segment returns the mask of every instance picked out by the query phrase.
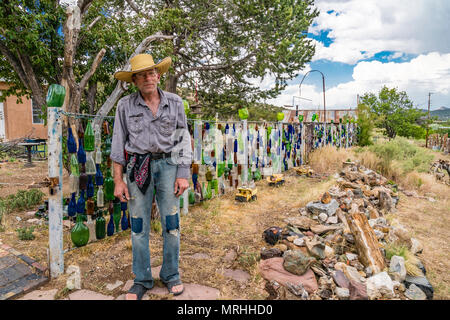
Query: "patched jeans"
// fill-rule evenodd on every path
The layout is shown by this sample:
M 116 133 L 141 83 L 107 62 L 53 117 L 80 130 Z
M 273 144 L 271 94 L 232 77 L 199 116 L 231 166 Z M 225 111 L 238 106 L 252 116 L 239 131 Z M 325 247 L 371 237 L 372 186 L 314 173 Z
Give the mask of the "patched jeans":
M 160 274 L 160 279 L 165 283 L 171 282 L 180 279 L 178 267 L 179 263 L 180 232 L 179 217 L 179 200 L 174 193 L 174 186 L 176 178 L 177 167 L 170 158 L 154 160 L 150 161 L 151 171 L 151 182 L 144 196 L 138 188 L 135 182 L 130 183 L 129 176 L 130 171 L 127 167 L 127 183 L 129 194 L 134 200 L 128 200 L 128 205 L 130 214 L 133 264 L 132 268 L 135 275 L 134 283 L 139 283 L 149 289 L 153 287 L 153 280 L 151 270 L 149 240 L 152 202 L 154 190 L 156 187 L 156 201 L 160 212 L 163 240 L 163 262 Z

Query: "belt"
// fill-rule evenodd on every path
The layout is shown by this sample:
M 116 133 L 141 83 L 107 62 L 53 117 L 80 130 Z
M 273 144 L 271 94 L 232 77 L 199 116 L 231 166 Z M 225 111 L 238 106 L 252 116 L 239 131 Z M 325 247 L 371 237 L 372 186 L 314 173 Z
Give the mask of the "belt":
M 169 158 L 171 157 L 171 153 L 153 153 L 149 152 L 148 154 L 150 155 L 150 160 L 157 160 L 162 159 Z M 144 156 L 143 154 L 131 153 L 127 153 L 130 155 L 135 155 Z

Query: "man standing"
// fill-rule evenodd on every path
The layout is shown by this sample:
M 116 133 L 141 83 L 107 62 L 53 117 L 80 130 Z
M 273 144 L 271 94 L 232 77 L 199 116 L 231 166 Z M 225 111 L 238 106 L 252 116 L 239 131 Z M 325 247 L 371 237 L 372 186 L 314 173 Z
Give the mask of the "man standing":
M 180 295 L 184 289 L 178 270 L 180 237 L 179 212 L 179 197 L 189 186 L 188 180 L 192 155 L 186 117 L 182 101 L 178 95 L 163 91 L 158 86 L 161 75 L 167 72 L 171 64 L 170 56 L 155 64 L 150 54 L 138 54 L 130 60 L 131 71 L 118 71 L 114 76 L 119 80 L 134 84 L 139 90 L 119 100 L 116 111 L 112 143 L 111 158 L 113 162 L 115 187 L 114 195 L 123 201 L 129 201 L 131 229 L 134 282 L 126 297 L 127 300 L 141 299 L 145 292 L 153 287 L 153 279 L 151 274 L 149 240 L 152 199 L 154 190 L 156 191 L 156 199 L 160 212 L 163 237 L 163 262 L 160 273 L 160 278 L 171 294 Z M 126 167 L 126 185 L 123 179 L 124 167 Z M 128 155 L 127 160 L 124 155 L 125 150 Z

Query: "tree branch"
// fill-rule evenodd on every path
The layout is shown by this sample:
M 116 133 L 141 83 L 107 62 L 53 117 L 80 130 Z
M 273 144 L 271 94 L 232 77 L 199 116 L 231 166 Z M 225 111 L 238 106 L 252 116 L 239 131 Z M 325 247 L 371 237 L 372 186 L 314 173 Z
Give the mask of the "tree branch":
M 1 42 L 0 43 L 0 52 L 4 55 L 19 77 L 21 81 L 27 89 L 31 89 L 26 75 L 19 62 L 11 51 Z
M 153 18 L 153 16 L 142 12 L 138 7 L 136 3 L 132 0 L 126 0 L 127 2 L 133 10 L 134 11 L 139 15 L 141 15 L 145 17 L 145 18 L 149 20 Z
M 97 55 L 94 60 L 89 71 L 85 74 L 80 82 L 79 87 L 80 85 L 80 90 L 84 90 L 84 87 L 85 89 L 87 83 L 92 76 L 95 72 L 103 57 L 106 51 L 104 48 L 102 48 Z

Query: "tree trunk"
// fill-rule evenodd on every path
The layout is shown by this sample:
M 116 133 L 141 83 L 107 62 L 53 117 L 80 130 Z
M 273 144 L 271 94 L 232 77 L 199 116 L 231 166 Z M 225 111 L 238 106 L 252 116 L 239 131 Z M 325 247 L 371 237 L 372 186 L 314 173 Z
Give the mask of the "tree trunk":
M 97 90 L 97 82 L 95 81 L 91 81 L 89 87 L 87 91 L 86 98 L 88 104 L 89 110 L 89 114 L 94 114 L 95 110 L 95 101 Z
M 174 93 L 176 94 L 176 90 L 178 79 L 179 78 L 172 74 L 169 74 L 167 79 L 166 82 L 165 90 L 169 92 Z

